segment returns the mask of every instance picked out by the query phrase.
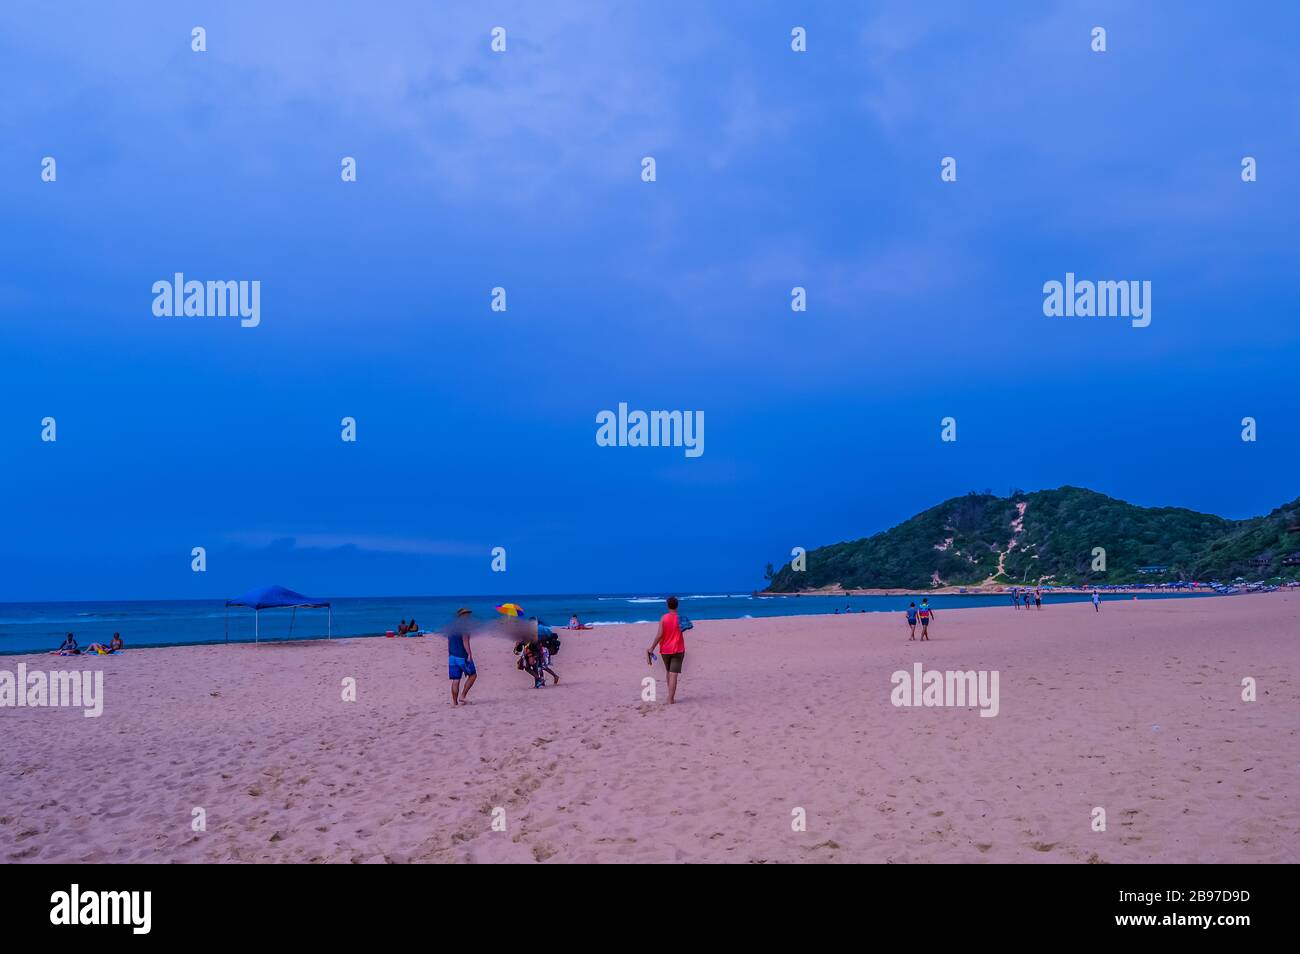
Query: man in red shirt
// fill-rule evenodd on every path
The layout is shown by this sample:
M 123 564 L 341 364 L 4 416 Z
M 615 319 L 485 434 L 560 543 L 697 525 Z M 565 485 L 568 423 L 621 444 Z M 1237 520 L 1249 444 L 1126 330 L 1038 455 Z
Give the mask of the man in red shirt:
M 677 611 L 678 601 L 676 597 L 669 597 L 667 601 L 668 611 L 661 617 L 654 640 L 647 651 L 647 661 L 652 665 L 655 647 L 660 649 L 665 667 L 668 687 L 668 703 L 673 705 L 685 652 L 685 644 Z

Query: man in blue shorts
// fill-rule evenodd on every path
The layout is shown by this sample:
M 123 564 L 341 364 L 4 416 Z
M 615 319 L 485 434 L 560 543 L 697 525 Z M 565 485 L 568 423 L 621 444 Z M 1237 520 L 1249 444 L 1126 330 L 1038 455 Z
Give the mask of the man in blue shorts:
M 451 693 L 453 706 L 469 704 L 465 698 L 476 680 L 476 668 L 473 660 L 470 636 L 472 628 L 471 610 L 463 607 L 457 611 L 456 618 L 448 628 L 446 636 L 448 648 L 448 669 L 451 682 Z M 461 685 L 462 675 L 468 677 L 462 690 Z

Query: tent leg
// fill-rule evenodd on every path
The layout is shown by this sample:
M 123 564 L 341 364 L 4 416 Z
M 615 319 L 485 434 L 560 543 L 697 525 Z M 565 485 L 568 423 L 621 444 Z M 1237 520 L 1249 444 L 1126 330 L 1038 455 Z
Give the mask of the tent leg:
M 255 645 L 260 643 L 259 630 L 258 626 L 259 616 L 259 612 L 255 609 Z
M 225 643 L 228 644 L 229 640 L 229 607 L 228 604 L 226 608 L 225 631 Z
M 327 639 L 332 639 L 332 608 L 327 608 Z

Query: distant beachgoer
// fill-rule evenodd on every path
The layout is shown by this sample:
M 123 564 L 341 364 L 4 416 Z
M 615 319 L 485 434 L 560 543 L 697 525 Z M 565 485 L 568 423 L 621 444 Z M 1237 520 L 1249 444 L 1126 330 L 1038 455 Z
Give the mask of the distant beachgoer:
M 1099 612 L 1100 595 L 1098 590 L 1094 587 L 1091 597 L 1095 612 Z
M 668 612 L 661 617 L 654 640 L 646 652 L 648 664 L 653 664 L 654 650 L 660 648 L 665 668 L 668 690 L 668 704 L 674 704 L 679 678 L 682 671 L 685 652 L 685 645 L 677 612 L 678 602 L 677 597 L 669 597 L 667 601 Z
M 120 633 L 115 632 L 110 643 L 110 650 L 114 652 L 121 651 L 124 647 L 123 641 L 120 636 Z
M 468 704 L 466 697 L 476 680 L 477 673 L 473 658 L 470 638 L 473 625 L 470 609 L 462 607 L 458 611 L 455 619 L 447 629 L 448 668 L 453 706 Z M 460 683 L 462 676 L 468 677 L 462 691 Z
M 915 629 L 917 622 L 918 612 L 914 600 L 906 610 L 906 619 L 910 629 L 909 641 L 915 640 Z
M 1019 610 L 1019 603 L 1018 588 L 1013 587 L 1011 591 L 1011 601 L 1015 609 Z
M 918 611 L 919 618 L 922 626 L 922 632 L 921 641 L 925 641 L 929 640 L 928 631 L 928 627 L 933 617 L 933 611 L 928 603 L 928 599 L 923 599 Z
M 413 617 L 407 626 L 407 636 L 415 636 L 419 635 L 419 628 L 416 621 Z
M 569 623 L 569 629 L 581 629 L 582 627 L 578 615 L 575 613 L 571 615 Z
M 1042 599 L 1042 592 L 1041 587 L 1035 590 L 1034 595 L 1035 608 L 1041 611 Z
M 80 650 L 73 633 L 69 632 L 60 647 L 52 654 L 65 655 L 80 655 Z
M 400 623 L 396 634 L 400 637 L 405 635 L 408 629 L 405 619 L 403 619 Z

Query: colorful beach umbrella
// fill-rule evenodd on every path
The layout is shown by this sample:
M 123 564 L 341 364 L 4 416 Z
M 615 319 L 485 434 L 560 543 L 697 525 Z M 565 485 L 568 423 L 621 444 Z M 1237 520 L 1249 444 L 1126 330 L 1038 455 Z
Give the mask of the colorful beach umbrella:
M 522 607 L 514 603 L 507 602 L 497 606 L 496 610 L 500 613 L 507 616 L 518 617 L 523 615 L 524 611 Z

